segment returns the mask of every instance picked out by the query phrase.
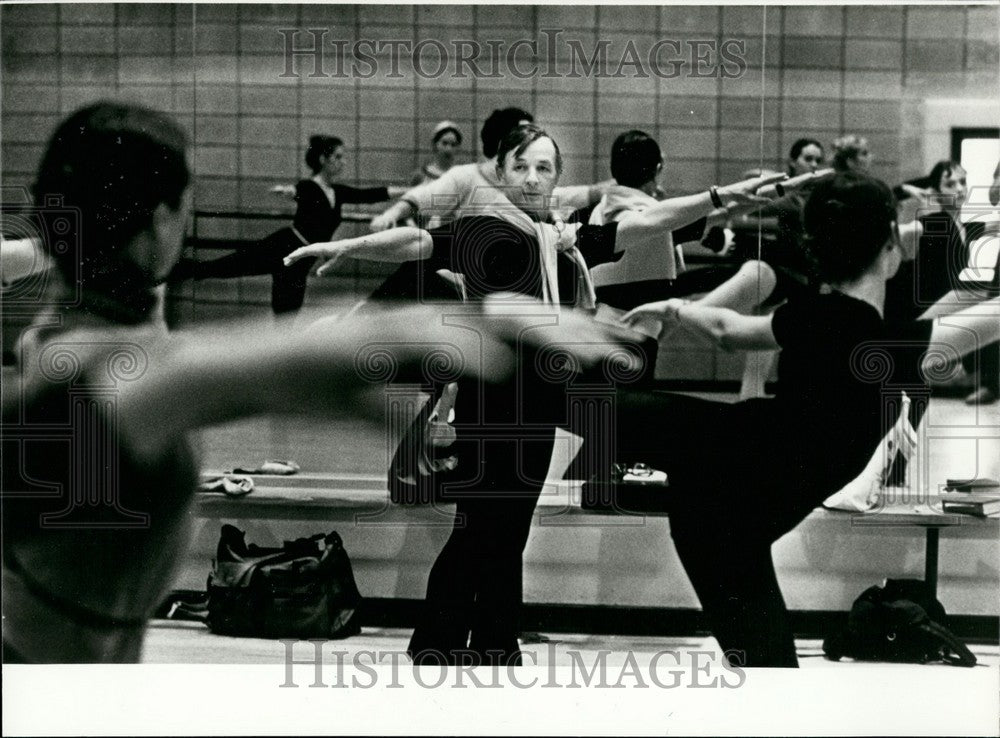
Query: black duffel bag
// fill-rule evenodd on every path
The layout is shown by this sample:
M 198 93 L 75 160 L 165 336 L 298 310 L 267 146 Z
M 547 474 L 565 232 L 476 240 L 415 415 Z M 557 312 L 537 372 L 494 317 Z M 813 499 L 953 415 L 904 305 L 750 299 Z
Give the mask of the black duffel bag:
M 360 632 L 358 609 L 362 599 L 355 582 L 351 565 L 340 536 L 335 532 L 285 542 L 281 548 L 268 548 L 246 543 L 244 532 L 229 524 L 223 526 L 213 569 L 208 579 L 208 606 L 207 623 L 213 632 L 226 635 L 273 638 L 343 638 Z
M 827 659 L 836 660 L 846 657 L 856 660 L 904 663 L 923 663 L 940 662 L 967 667 L 976 666 L 976 657 L 946 626 L 947 616 L 941 603 L 931 595 L 924 581 L 888 579 L 884 587 L 874 586 L 864 591 L 853 604 L 846 629 L 825 639 L 823 649 Z

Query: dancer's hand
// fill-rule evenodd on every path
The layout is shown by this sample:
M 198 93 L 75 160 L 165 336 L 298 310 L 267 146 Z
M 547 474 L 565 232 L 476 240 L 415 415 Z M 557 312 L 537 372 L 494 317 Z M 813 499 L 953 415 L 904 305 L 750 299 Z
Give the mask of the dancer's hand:
M 387 230 L 396 227 L 397 223 L 404 221 L 411 216 L 415 214 L 414 208 L 406 201 L 399 200 L 392 205 L 380 214 L 372 218 L 369 225 L 371 232 L 378 232 Z
M 906 224 L 913 222 L 918 222 L 920 215 L 941 210 L 940 206 L 935 200 L 936 193 L 932 190 L 921 188 L 911 184 L 904 183 L 899 187 L 909 196 L 900 200 L 897 206 L 897 223 Z
M 667 324 L 672 324 L 678 322 L 680 308 L 687 304 L 685 300 L 678 298 L 671 298 L 667 300 L 654 302 L 638 306 L 621 317 L 620 321 L 630 327 L 650 319 L 661 321 Z
M 758 195 L 771 198 L 783 196 L 832 177 L 837 173 L 832 168 L 828 168 L 792 177 L 775 183 L 762 186 L 758 191 Z
M 556 248 L 557 252 L 561 253 L 569 250 L 576 246 L 577 240 L 577 233 L 582 224 L 578 223 L 568 224 L 561 220 L 556 220 L 556 228 L 559 234 L 556 243 Z
M 377 232 L 387 230 L 395 226 L 396 220 L 390 213 L 386 212 L 373 217 L 370 223 L 370 230 L 373 232 Z
M 308 258 L 317 258 L 317 264 L 314 272 L 318 276 L 323 276 L 330 272 L 340 260 L 349 255 L 348 240 L 337 241 L 311 244 L 297 249 L 286 256 L 283 261 L 285 268 L 300 260 Z
M 725 206 L 737 206 L 751 204 L 763 204 L 769 202 L 769 198 L 757 192 L 766 186 L 787 180 L 787 175 L 782 173 L 776 173 L 748 179 L 727 185 L 718 187 L 717 191 Z
M 933 207 L 934 203 L 933 198 L 937 194 L 932 188 L 921 188 L 911 184 L 904 183 L 899 186 L 907 194 L 923 207 Z

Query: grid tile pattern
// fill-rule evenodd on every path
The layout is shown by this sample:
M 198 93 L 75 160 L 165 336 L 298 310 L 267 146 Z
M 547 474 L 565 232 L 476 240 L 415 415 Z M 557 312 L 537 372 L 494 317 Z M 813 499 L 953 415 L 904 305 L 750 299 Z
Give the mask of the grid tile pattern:
M 62 114 L 102 96 L 135 100 L 174 112 L 193 134 L 199 208 L 255 209 L 268 201 L 258 193 L 304 175 L 302 159 L 308 134 L 321 131 L 341 136 L 351 148 L 345 180 L 362 184 L 403 183 L 428 155 L 429 133 L 440 118 L 454 119 L 465 132 L 465 156 L 474 157 L 480 124 L 493 107 L 516 104 L 529 109 L 558 135 L 570 166 L 566 180 L 596 180 L 608 176 L 607 155 L 611 139 L 624 128 L 639 127 L 656 134 L 668 156 L 664 186 L 672 194 L 698 188 L 761 164 L 778 167 L 791 141 L 804 134 L 826 141 L 849 131 L 873 141 L 876 173 L 893 182 L 915 174 L 920 161 L 901 161 L 898 129 L 905 101 L 938 94 L 979 96 L 998 87 L 997 9 L 982 6 L 886 7 L 481 6 L 109 5 L 67 4 L 3 7 L 3 178 L 8 185 L 29 183 L 47 136 Z M 718 78 L 719 47 L 730 40 L 745 61 L 736 78 Z M 317 37 L 323 46 L 322 62 L 306 54 L 295 57 L 287 77 L 283 29 L 294 32 L 295 50 L 309 49 Z M 403 54 L 393 71 L 385 41 L 407 43 L 421 53 Z M 606 72 L 620 76 L 599 78 L 585 69 L 606 43 Z M 464 66 L 457 58 L 458 41 L 479 42 L 480 54 Z
M 428 158 L 432 127 L 444 117 L 455 121 L 465 134 L 465 159 L 477 156 L 480 125 L 494 108 L 515 105 L 531 110 L 560 143 L 565 159 L 564 183 L 606 179 L 611 141 L 622 131 L 636 126 L 658 137 L 667 159 L 662 185 L 669 194 L 681 194 L 740 177 L 745 170 L 761 166 L 779 168 L 793 140 L 805 135 L 827 142 L 847 132 L 867 136 L 875 153 L 874 173 L 893 183 L 918 174 L 923 160 L 919 101 L 930 96 L 986 97 L 1000 90 L 997 7 L 977 6 L 758 7 L 746 6 L 487 6 L 66 4 L 0 6 L 3 55 L 0 172 L 5 187 L 30 185 L 45 142 L 59 120 L 77 107 L 106 97 L 131 100 L 172 112 L 188 130 L 194 145 L 196 209 L 253 212 L 292 207 L 268 193 L 269 187 L 305 176 L 304 147 L 311 133 L 337 134 L 349 145 L 345 181 L 366 185 L 406 183 L 417 166 Z M 183 320 L 267 310 L 267 277 L 184 285 L 174 306 Z M 662 376 L 733 378 L 740 372 L 705 346 L 692 344 L 663 364 Z M 345 268 L 344 278 L 311 286 L 307 306 L 334 304 L 364 293 L 384 267 L 356 263 Z M 274 222 L 231 219 L 199 220 L 199 236 L 257 239 L 276 227 Z M 419 51 L 392 61 L 391 43 Z M 362 226 L 345 222 L 340 234 L 353 236 Z M 296 54 L 289 62 L 284 47 L 290 33 Z M 318 42 L 323 58 L 308 53 Z

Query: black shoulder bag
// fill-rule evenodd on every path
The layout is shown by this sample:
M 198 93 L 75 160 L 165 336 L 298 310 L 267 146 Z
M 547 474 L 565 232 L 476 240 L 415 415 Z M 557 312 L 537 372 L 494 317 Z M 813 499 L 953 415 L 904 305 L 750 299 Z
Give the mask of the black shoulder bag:
M 362 599 L 355 582 L 350 561 L 338 533 L 321 534 L 284 543 L 281 548 L 266 548 L 246 543 L 244 532 L 228 524 L 223 526 L 213 570 L 208 579 L 208 625 L 213 632 L 226 635 L 273 638 L 342 638 L 359 633 L 358 608 Z
M 837 660 L 845 656 L 856 660 L 906 663 L 924 663 L 939 662 L 968 667 L 975 666 L 977 659 L 962 642 L 945 627 L 946 615 L 944 608 L 938 600 L 929 594 L 924 581 L 887 579 L 885 587 L 874 586 L 864 591 L 853 604 L 846 629 L 825 639 L 823 649 L 827 659 Z

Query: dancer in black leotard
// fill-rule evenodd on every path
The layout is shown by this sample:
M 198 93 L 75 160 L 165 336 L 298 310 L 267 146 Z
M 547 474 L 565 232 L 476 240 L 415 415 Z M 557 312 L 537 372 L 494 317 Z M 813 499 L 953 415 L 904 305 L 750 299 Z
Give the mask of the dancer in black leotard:
M 255 246 L 215 260 L 203 262 L 187 259 L 181 261 L 171 277 L 171 282 L 186 279 L 228 278 L 272 274 L 272 308 L 275 314 L 293 313 L 299 310 L 303 303 L 311 262 L 302 262 L 286 269 L 281 260 L 293 250 L 305 244 L 330 240 L 341 223 L 343 204 L 372 203 L 385 201 L 406 191 L 405 187 L 356 188 L 336 182 L 343 170 L 344 142 L 337 137 L 314 135 L 310 139 L 304 160 L 313 172 L 313 176 L 296 183 L 294 195 L 297 207 L 292 226 L 283 228 L 267 237 Z
M 620 447 L 667 473 L 671 484 L 669 495 L 671 535 L 720 645 L 732 658 L 747 666 L 797 666 L 793 637 L 771 559 L 770 546 L 831 494 L 856 477 L 866 465 L 887 426 L 887 402 L 893 399 L 883 377 L 873 375 L 870 359 L 891 348 L 892 338 L 882 318 L 886 281 L 896 272 L 900 260 L 893 194 L 882 182 L 849 172 L 817 185 L 805 208 L 806 245 L 824 282 L 834 287 L 829 294 L 803 294 L 791 299 L 769 316 L 743 316 L 731 310 L 673 299 L 639 307 L 626 316 L 625 322 L 654 318 L 693 329 L 729 349 L 781 349 L 776 397 L 725 404 L 676 395 L 620 392 L 616 430 Z M 988 308 L 953 314 L 951 328 L 935 325 L 932 341 L 944 341 L 957 356 L 968 352 L 1000 333 L 996 299 Z

